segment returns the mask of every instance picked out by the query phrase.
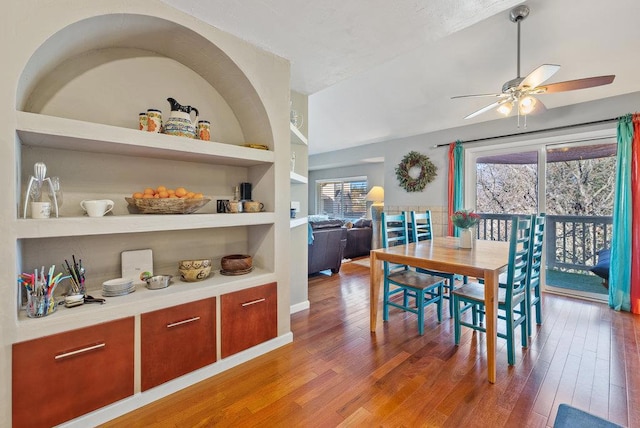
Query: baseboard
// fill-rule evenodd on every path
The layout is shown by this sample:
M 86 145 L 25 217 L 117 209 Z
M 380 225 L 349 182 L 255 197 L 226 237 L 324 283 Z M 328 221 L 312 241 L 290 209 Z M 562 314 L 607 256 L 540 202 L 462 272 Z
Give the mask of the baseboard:
M 306 301 L 292 305 L 290 308 L 290 314 L 293 314 L 310 308 L 310 304 L 309 300 L 306 300 Z

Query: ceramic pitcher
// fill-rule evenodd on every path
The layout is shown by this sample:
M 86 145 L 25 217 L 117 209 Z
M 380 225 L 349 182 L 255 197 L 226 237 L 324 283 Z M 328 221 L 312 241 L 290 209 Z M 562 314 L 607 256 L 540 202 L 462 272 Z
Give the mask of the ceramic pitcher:
M 191 138 L 195 138 L 196 134 L 196 128 L 195 124 L 197 123 L 199 114 L 198 110 L 194 107 L 181 105 L 174 98 L 168 98 L 167 100 L 171 106 L 171 112 L 170 116 L 166 121 L 164 125 L 164 133 L 166 134 Z M 192 122 L 191 116 L 191 112 L 195 112 L 195 118 Z

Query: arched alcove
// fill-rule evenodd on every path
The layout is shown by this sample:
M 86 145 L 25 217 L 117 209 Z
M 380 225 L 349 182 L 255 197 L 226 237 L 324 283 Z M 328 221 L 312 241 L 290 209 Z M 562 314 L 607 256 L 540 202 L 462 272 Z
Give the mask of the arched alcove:
M 115 110 L 124 107 L 133 124 L 137 113 L 153 106 L 169 112 L 165 99 L 171 96 L 186 104 L 197 104 L 189 99 L 179 100 L 180 94 L 197 94 L 211 104 L 211 115 L 216 115 L 230 130 L 220 142 L 236 143 L 240 141 L 259 142 L 273 147 L 273 135 L 264 105 L 249 79 L 236 63 L 211 40 L 180 24 L 156 17 L 131 14 L 108 14 L 85 19 L 67 26 L 46 40 L 32 55 L 20 77 L 16 97 L 16 110 L 40 113 L 51 103 L 71 103 L 75 94 L 60 95 L 61 91 L 74 85 L 96 105 L 104 101 L 103 109 Z M 103 117 L 96 122 L 122 126 L 122 116 L 104 114 L 105 110 L 97 109 L 95 114 Z M 91 94 L 81 85 L 91 82 L 91 78 L 103 85 L 104 98 L 100 96 L 100 89 Z M 119 104 L 111 105 L 114 87 L 129 95 Z M 48 114 L 68 117 L 72 107 L 68 106 Z M 145 88 L 145 76 L 151 84 Z

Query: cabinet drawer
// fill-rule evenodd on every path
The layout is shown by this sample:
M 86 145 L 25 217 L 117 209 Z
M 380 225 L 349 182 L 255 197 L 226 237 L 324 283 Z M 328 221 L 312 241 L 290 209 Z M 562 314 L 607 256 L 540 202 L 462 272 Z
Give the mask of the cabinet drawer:
M 141 370 L 142 374 L 141 387 L 143 391 L 210 364 L 216 362 L 216 341 L 215 298 L 212 298 L 141 314 Z
M 272 283 L 227 294 L 221 296 L 221 354 L 223 358 L 254 346 L 277 336 L 277 283 Z
M 14 427 L 50 427 L 105 406 L 133 394 L 134 386 L 134 317 L 122 319 L 20 343 L 13 344 L 12 387 L 12 414 Z

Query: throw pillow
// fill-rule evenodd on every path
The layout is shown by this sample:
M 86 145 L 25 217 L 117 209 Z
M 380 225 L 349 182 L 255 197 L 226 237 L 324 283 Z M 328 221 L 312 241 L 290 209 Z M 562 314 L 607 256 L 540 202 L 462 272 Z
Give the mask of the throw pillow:
M 590 269 L 590 271 L 604 279 L 608 280 L 609 276 L 610 260 L 610 249 L 601 250 L 598 254 L 598 259 L 597 264 Z

